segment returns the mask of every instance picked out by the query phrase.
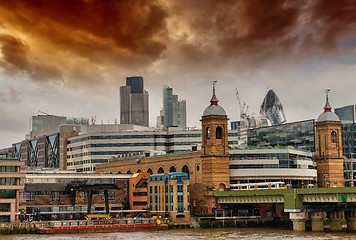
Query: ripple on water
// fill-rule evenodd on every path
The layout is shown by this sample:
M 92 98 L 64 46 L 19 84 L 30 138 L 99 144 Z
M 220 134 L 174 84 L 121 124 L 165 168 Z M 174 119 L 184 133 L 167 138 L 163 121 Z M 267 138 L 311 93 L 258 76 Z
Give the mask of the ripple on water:
M 286 230 L 269 228 L 269 229 L 256 228 L 252 229 L 246 228 L 226 228 L 224 229 L 180 229 L 164 231 L 150 232 L 135 232 L 95 233 L 67 235 L 16 235 L 0 236 L 0 240 L 131 240 L 129 239 L 138 240 L 153 240 L 157 239 L 162 240 L 208 240 L 212 239 L 225 240 L 253 240 L 257 239 L 272 240 L 282 239 L 285 240 L 329 240 L 347 240 L 356 239 L 356 233 L 340 232 L 329 232 L 327 233 L 323 232 L 319 233 L 313 232 L 297 232 Z

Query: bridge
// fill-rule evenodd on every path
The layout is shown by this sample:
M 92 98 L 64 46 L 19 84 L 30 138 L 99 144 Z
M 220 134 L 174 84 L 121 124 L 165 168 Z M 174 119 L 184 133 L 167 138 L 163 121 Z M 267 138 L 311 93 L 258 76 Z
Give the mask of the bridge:
M 293 222 L 293 229 L 299 231 L 305 231 L 305 221 L 309 219 L 312 221 L 312 231 L 323 231 L 325 219 L 329 220 L 331 230 L 341 230 L 343 220 L 347 220 L 347 228 L 350 230 L 356 230 L 356 188 L 306 188 L 294 189 L 272 190 L 233 191 L 222 191 L 214 192 L 214 196 L 215 196 L 219 205 L 233 205 L 240 206 L 244 204 L 284 204 L 284 212 L 289 213 L 289 217 Z

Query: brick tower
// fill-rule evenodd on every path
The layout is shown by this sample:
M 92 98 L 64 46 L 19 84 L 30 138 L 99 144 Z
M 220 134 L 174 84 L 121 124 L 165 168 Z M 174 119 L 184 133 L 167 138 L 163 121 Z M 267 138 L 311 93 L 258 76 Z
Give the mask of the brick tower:
M 336 114 L 332 112 L 332 108 L 329 103 L 328 95 L 330 90 L 326 90 L 326 103 L 324 108 L 324 112 L 319 116 L 316 122 L 316 159 L 317 165 L 318 187 L 324 187 L 322 188 L 333 187 L 344 187 L 344 159 L 342 151 L 342 137 L 341 122 Z
M 210 106 L 207 107 L 204 112 L 201 120 L 202 124 L 202 146 L 201 150 L 202 170 L 202 185 L 208 190 L 224 190 L 230 187 L 229 159 L 228 138 L 228 118 L 225 111 L 218 103 L 215 93 L 215 81 L 213 84 L 213 94 L 210 102 Z

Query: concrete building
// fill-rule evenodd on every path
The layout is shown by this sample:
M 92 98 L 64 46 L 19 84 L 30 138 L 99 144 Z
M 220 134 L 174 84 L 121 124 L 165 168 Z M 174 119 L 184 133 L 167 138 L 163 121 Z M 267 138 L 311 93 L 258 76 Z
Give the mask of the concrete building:
M 178 127 L 182 129 L 186 129 L 186 101 L 184 100 L 180 100 L 178 99 L 178 95 L 173 95 L 173 89 L 165 85 L 163 88 L 163 126 L 166 127 Z
M 19 203 L 20 197 L 19 192 L 24 189 L 23 181 L 25 174 L 20 172 L 20 167 L 25 164 L 17 159 L 5 158 L 0 157 L 0 222 L 15 222 L 20 220 L 19 217 L 20 216 Z
M 132 124 L 144 126 L 149 126 L 149 97 L 148 92 L 144 90 L 143 83 L 143 77 L 139 76 L 126 77 L 126 86 L 120 86 L 120 124 Z

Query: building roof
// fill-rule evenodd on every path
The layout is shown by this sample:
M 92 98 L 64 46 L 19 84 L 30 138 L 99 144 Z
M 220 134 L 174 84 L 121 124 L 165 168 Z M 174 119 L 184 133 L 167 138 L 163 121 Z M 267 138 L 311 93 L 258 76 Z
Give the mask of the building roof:
M 332 113 L 332 108 L 330 104 L 329 103 L 328 99 L 328 95 L 330 91 L 330 89 L 326 90 L 326 103 L 324 107 L 324 112 L 320 114 L 317 120 L 317 122 L 328 121 L 340 121 L 339 117 L 333 112 Z
M 216 115 L 226 115 L 226 113 L 224 109 L 219 105 L 218 104 L 218 100 L 215 94 L 215 81 L 213 84 L 213 93 L 212 97 L 210 101 L 210 106 L 209 106 L 204 110 L 203 115 L 203 116 Z

